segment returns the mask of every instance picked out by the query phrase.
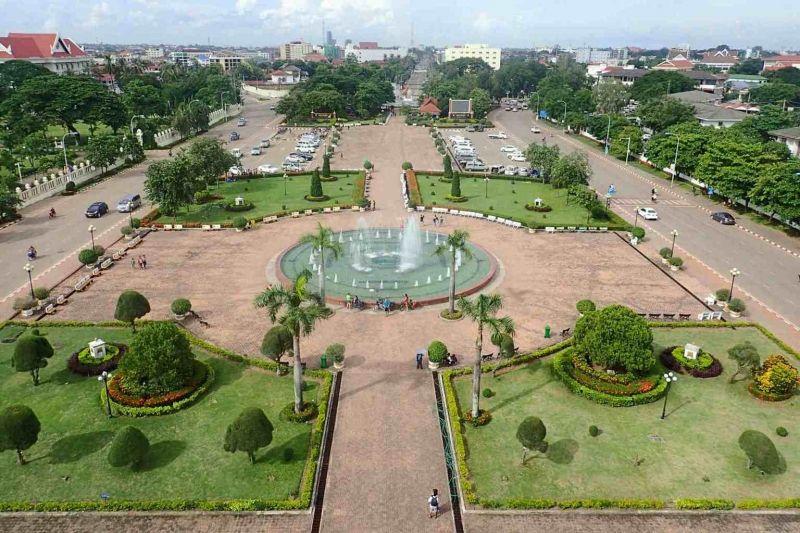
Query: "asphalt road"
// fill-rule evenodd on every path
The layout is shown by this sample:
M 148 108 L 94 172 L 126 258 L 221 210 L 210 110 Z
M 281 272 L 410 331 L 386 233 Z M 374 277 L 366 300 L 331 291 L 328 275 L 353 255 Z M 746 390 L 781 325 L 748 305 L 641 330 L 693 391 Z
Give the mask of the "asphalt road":
M 88 229 L 91 224 L 95 227 L 94 237 L 96 244 L 108 246 L 120 236 L 119 229 L 128 219 L 128 215 L 116 212 L 116 202 L 127 193 L 142 193 L 146 169 L 151 162 L 168 157 L 168 150 L 147 151 L 147 160 L 133 168 L 124 171 L 96 185 L 89 187 L 70 197 L 56 196 L 41 201 L 21 210 L 22 218 L 20 222 L 0 230 L 0 304 L 20 294 L 19 289 L 28 290 L 28 276 L 23 267 L 27 263 L 26 250 L 32 244 L 40 254 L 33 264 L 34 287 L 37 278 L 68 261 L 77 265 L 77 254 L 79 250 L 91 246 L 91 236 Z M 248 147 L 257 145 L 261 139 L 274 135 L 278 118 L 275 112 L 268 108 L 277 101 L 258 101 L 247 98 L 242 115 L 248 118 L 247 127 L 235 128 L 235 120 L 216 126 L 204 134 L 227 141 L 230 130 L 237 129 L 242 137 L 235 145 Z M 109 213 L 98 219 L 87 219 L 84 215 L 85 209 L 94 201 L 105 201 L 109 206 Z M 146 202 L 133 216 L 141 216 L 150 209 Z M 52 206 L 56 211 L 57 217 L 49 220 L 48 213 Z M 265 161 L 270 158 L 268 148 L 262 157 Z M 281 155 L 278 165 L 284 160 Z
M 718 205 L 675 186 L 671 189 L 668 181 L 656 178 L 605 155 L 542 121 L 535 123 L 546 134 L 548 144 L 557 143 L 565 153 L 582 148 L 588 155 L 594 172 L 590 184 L 603 195 L 613 182 L 617 191 L 612 203 L 614 210 L 633 223 L 637 206 L 651 206 L 658 210 L 658 221 L 642 221 L 640 216 L 637 223 L 646 229 L 651 238 L 662 238 L 666 247 L 672 241 L 671 230 L 678 230 L 675 255 L 692 255 L 721 276 L 719 288 L 730 286 L 730 269 L 737 268 L 741 273 L 736 279 L 734 293 L 741 289 L 797 327 L 800 323 L 800 256 L 800 243 L 776 231 L 753 222 L 744 217 L 737 217 L 738 226 L 724 226 L 711 220 L 709 210 L 722 210 Z M 493 111 L 491 118 L 495 125 L 509 135 L 510 144 L 526 146 L 532 141 L 541 142 L 543 135 L 531 133 L 530 128 L 535 124 L 531 111 L 517 112 Z M 651 204 L 650 191 L 654 186 L 658 191 L 658 204 Z M 786 250 L 768 241 L 779 242 Z M 763 240 L 751 232 L 764 236 L 769 240 Z

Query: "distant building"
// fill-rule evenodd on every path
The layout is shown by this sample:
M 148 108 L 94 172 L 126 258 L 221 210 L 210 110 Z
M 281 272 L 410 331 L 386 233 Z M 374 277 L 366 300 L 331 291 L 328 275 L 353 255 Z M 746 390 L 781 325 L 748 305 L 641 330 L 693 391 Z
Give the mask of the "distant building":
M 632 85 L 636 79 L 640 78 L 653 71 L 646 69 L 638 69 L 614 67 L 609 67 L 599 74 L 600 82 L 613 81 L 617 81 L 625 85 Z M 726 76 L 706 71 L 677 71 L 693 80 L 697 89 L 704 91 L 715 91 L 720 89 L 723 85 Z
M 225 73 L 229 72 L 232 69 L 241 64 L 244 59 L 244 56 L 222 51 L 213 53 L 208 59 L 208 65 L 220 65 Z
M 695 90 L 670 94 L 669 96 L 693 106 L 694 110 L 694 116 L 699 122 L 701 126 L 720 128 L 724 128 L 729 127 L 741 121 L 748 116 L 748 113 L 729 107 L 720 105 L 722 98 L 722 93 L 712 93 Z
M 607 50 L 590 48 L 578 48 L 575 53 L 575 62 L 584 64 L 599 63 L 603 63 L 607 64 L 611 56 L 611 51 Z
M 790 68 L 788 67 L 800 68 L 800 55 L 776 55 L 778 56 L 765 57 L 763 58 L 764 62 L 764 66 L 763 71 L 779 70 L 783 68 Z
M 418 109 L 420 114 L 427 114 L 432 116 L 437 119 L 441 113 L 438 103 L 437 99 L 432 97 L 424 97 L 422 103 Z
M 697 64 L 712 68 L 716 68 L 723 72 L 727 72 L 731 68 L 739 63 L 739 59 L 736 53 L 726 49 L 725 49 L 703 53 L 703 57 L 697 63 Z
M 12 60 L 24 60 L 44 67 L 57 74 L 84 74 L 89 73 L 92 62 L 91 57 L 79 46 L 69 38 L 62 38 L 56 33 L 10 33 L 5 37 L 0 37 L 0 63 Z
M 293 42 L 282 44 L 280 47 L 280 59 L 285 60 L 302 60 L 304 56 L 313 52 L 313 47 L 311 44 L 300 41 L 293 41 Z
M 317 52 L 313 52 L 304 56 L 303 57 L 303 61 L 315 63 L 327 63 L 328 61 L 326 56 Z
M 281 69 L 272 71 L 270 75 L 271 82 L 277 84 L 295 84 L 301 82 L 304 73 L 297 67 L 291 65 Z
M 694 64 L 687 59 L 680 57 L 674 57 L 676 58 L 666 60 L 653 67 L 654 70 L 673 71 L 690 71 L 694 69 Z
M 785 143 L 794 157 L 800 157 L 800 127 L 793 127 L 784 129 L 769 131 L 768 134 L 771 138 L 779 142 Z
M 730 74 L 725 82 L 725 87 L 732 90 L 741 91 L 745 91 L 766 83 L 767 79 L 765 77 L 757 75 L 735 74 Z
M 159 59 L 165 57 L 165 50 L 161 47 L 154 47 L 152 48 L 147 48 L 144 53 L 144 57 L 148 59 Z
M 109 91 L 119 94 L 121 91 L 116 80 L 114 76 L 110 74 L 103 74 L 97 78 Z
M 354 57 L 358 63 L 377 62 L 383 62 L 389 59 L 396 58 L 401 58 L 408 55 L 408 49 L 404 47 L 380 47 L 377 42 L 360 42 L 356 45 L 352 43 L 345 45 L 344 54 L 344 58 Z
M 184 48 L 170 53 L 170 60 L 177 65 L 184 67 L 188 67 L 194 65 L 195 63 L 201 66 L 208 66 L 212 52 L 205 50 L 194 48 Z
M 499 48 L 491 48 L 486 44 L 467 44 L 460 46 L 448 47 L 444 53 L 444 62 L 451 61 L 463 58 L 476 58 L 481 59 L 485 62 L 492 68 L 497 71 L 500 67 L 502 50 Z

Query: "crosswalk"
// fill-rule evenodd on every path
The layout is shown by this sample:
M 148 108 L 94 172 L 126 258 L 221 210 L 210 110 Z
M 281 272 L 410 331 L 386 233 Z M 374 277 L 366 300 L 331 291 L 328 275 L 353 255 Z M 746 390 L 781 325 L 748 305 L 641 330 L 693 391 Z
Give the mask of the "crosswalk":
M 636 207 L 645 206 L 650 206 L 665 205 L 681 207 L 691 207 L 691 204 L 678 199 L 660 199 L 654 204 L 649 197 L 640 199 L 634 198 L 614 198 L 612 201 L 612 205 L 623 206 L 621 207 L 630 206 Z

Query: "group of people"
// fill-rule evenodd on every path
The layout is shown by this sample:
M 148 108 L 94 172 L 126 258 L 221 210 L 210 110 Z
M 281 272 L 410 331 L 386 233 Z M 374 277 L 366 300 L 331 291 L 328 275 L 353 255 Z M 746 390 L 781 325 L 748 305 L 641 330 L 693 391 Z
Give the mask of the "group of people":
M 433 221 L 434 226 L 442 226 L 444 223 L 444 217 L 435 215 L 434 214 Z M 425 218 L 424 214 L 420 214 L 420 219 L 419 217 L 420 225 L 424 225 L 424 218 Z
M 442 362 L 442 366 L 454 366 L 458 364 L 458 359 L 456 355 L 451 353 L 448 353 L 445 358 Z M 426 354 L 424 350 L 418 350 L 416 354 L 416 369 L 424 369 L 423 360 Z
M 143 270 L 147 268 L 147 257 L 143 254 L 135 258 L 131 256 L 131 268 L 133 269 L 138 268 Z
M 348 292 L 345 297 L 345 307 L 348 309 L 353 309 L 362 310 L 365 306 L 365 302 L 356 295 L 352 295 Z M 396 305 L 388 298 L 384 298 L 378 297 L 374 304 L 373 309 L 377 311 L 384 311 L 387 315 Z M 400 309 L 405 310 L 412 310 L 415 306 L 415 302 L 410 298 L 408 294 L 404 294 L 404 297 L 400 304 Z

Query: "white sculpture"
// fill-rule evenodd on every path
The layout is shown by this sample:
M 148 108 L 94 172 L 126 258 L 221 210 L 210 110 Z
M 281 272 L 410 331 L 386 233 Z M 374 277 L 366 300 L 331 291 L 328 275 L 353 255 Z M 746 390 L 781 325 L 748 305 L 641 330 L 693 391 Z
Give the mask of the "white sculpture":
M 687 343 L 684 348 L 684 356 L 686 359 L 695 360 L 697 359 L 702 349 L 698 346 L 690 343 Z
M 90 341 L 88 345 L 89 346 L 90 354 L 96 359 L 103 359 L 106 355 L 106 342 L 101 339 L 95 339 L 94 341 Z

